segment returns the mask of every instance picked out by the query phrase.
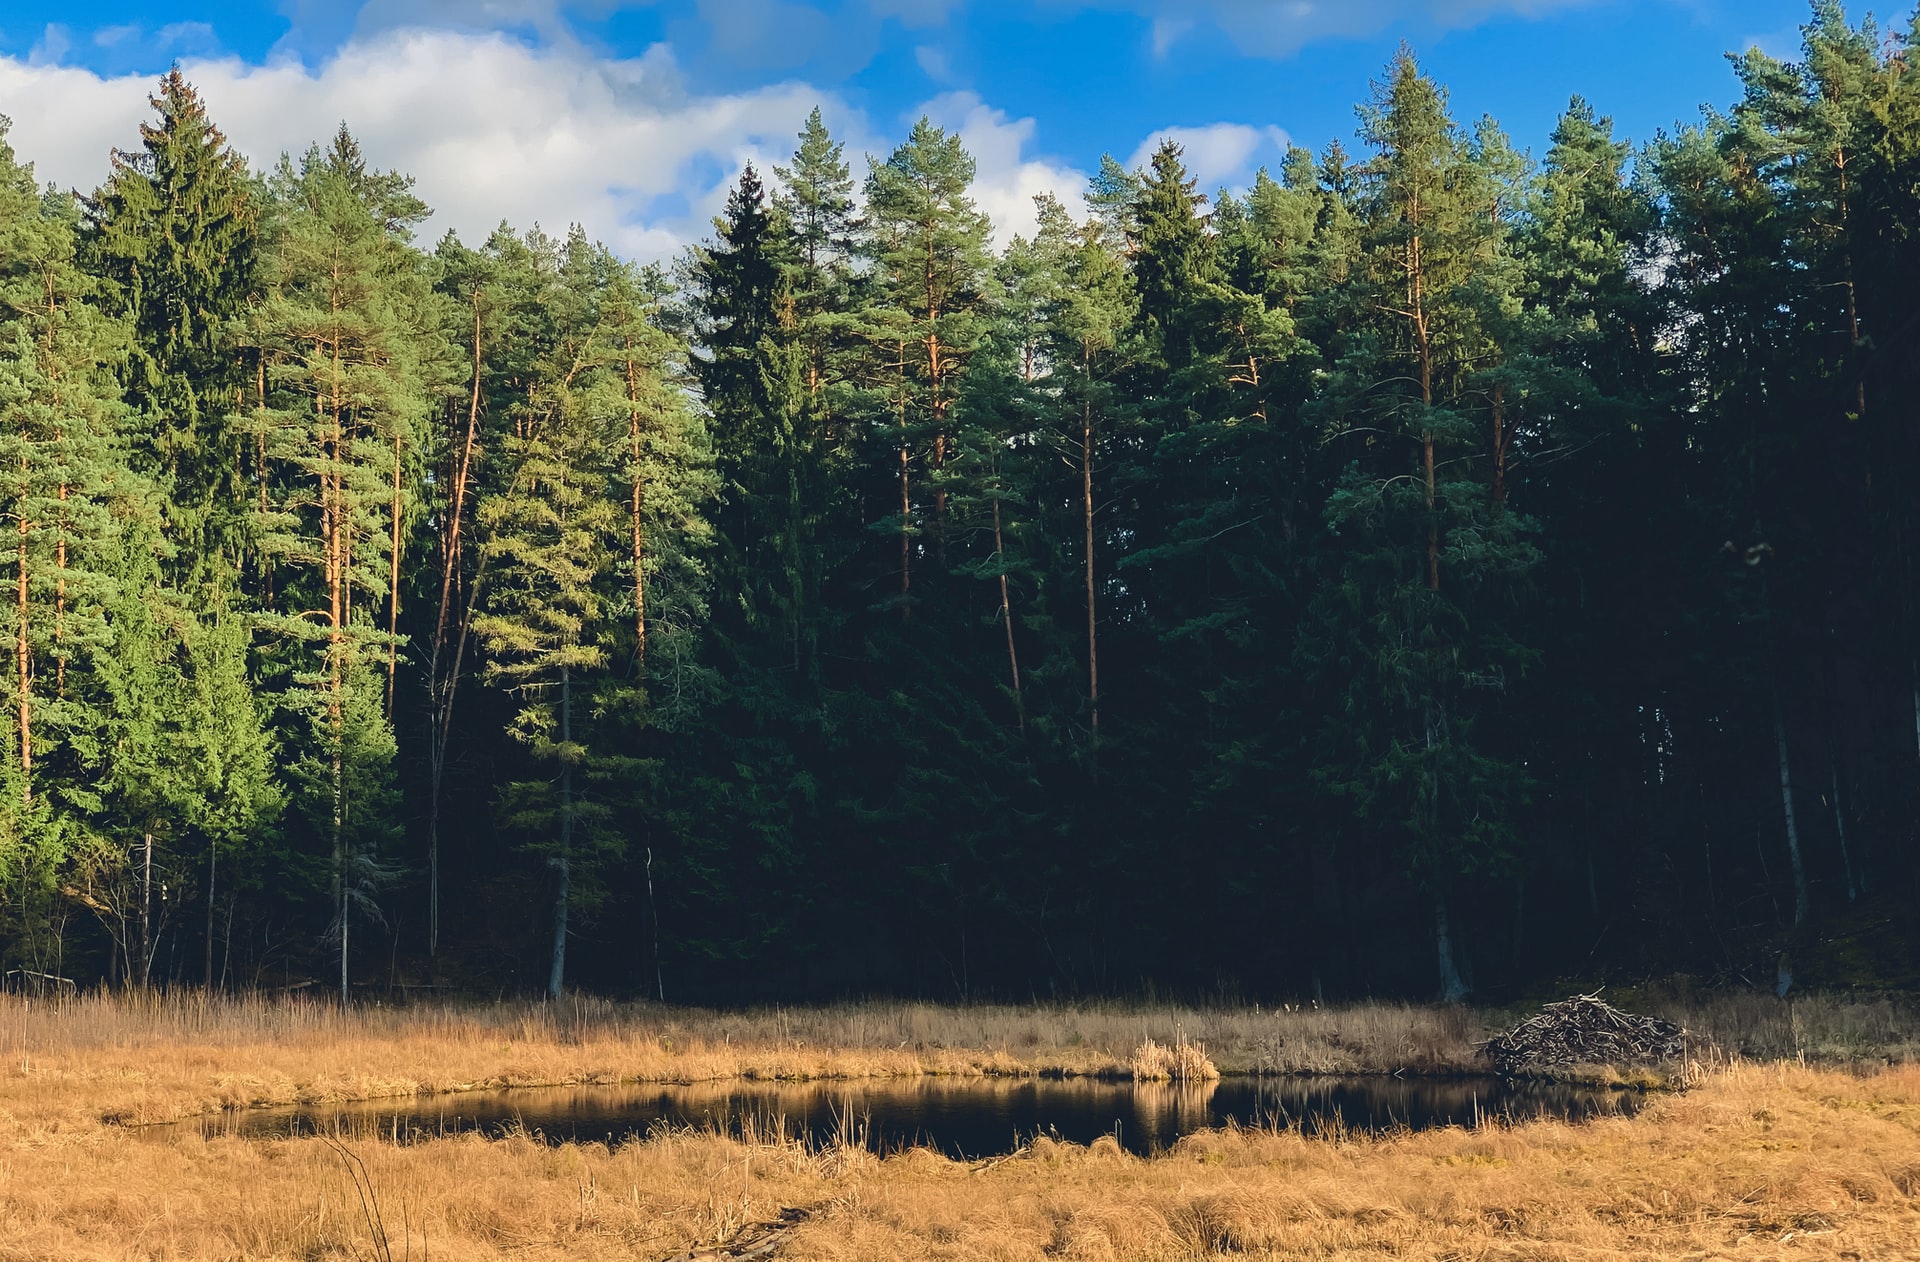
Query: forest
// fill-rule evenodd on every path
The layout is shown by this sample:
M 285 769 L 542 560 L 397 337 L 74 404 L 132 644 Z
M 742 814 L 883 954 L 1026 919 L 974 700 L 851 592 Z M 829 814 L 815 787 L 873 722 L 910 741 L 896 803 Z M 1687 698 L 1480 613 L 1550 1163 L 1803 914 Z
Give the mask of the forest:
M 372 167 L 350 132 L 255 170 L 176 68 L 95 191 L 45 190 L 0 133 L 0 473 L 9 721 L 0 737 L 0 962 L 14 985 L 313 988 L 349 996 L 593 992 L 707 1004 L 885 994 L 958 1000 L 1148 994 L 1306 1001 L 1377 995 L 1500 1000 L 1562 981 L 1684 976 L 1747 986 L 1920 984 L 1920 219 L 1920 21 L 1890 33 L 1819 0 L 1798 61 L 1737 54 L 1738 100 L 1635 145 L 1576 97 L 1535 156 L 1489 119 L 1455 119 L 1446 93 L 1404 49 L 1364 93 L 1354 132 L 1231 191 L 1197 189 L 1175 144 L 1037 203 L 1037 229 L 997 245 L 959 137 L 923 120 L 891 153 L 856 162 L 815 110 L 787 164 L 741 171 L 709 239 L 666 267 L 630 263 L 585 236 L 503 224 L 483 242 L 420 239 L 429 211 L 405 174 Z

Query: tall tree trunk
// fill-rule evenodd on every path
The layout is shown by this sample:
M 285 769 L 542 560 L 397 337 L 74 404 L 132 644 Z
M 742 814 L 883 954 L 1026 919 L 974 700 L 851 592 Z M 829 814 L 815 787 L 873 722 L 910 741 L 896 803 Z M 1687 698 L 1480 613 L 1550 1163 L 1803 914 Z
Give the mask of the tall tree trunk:
M 1001 614 L 1004 626 L 1017 721 L 1020 731 L 1024 734 L 1024 707 L 1021 680 L 1014 633 L 1011 623 L 1009 583 L 1005 567 L 1000 498 L 997 494 L 993 497 L 993 515 L 995 554 L 999 569 L 999 584 L 1001 599 Z
M 401 555 L 402 461 L 402 435 L 396 431 L 394 440 L 391 508 L 390 569 L 389 582 L 390 590 L 388 662 L 388 674 L 385 711 L 389 721 L 393 718 L 397 675 L 397 623 L 400 587 Z
M 340 931 L 338 965 L 341 1006 L 350 1003 L 349 970 L 350 900 L 348 886 L 345 823 L 344 740 L 344 705 L 346 629 L 350 615 L 350 576 L 351 556 L 343 466 L 347 456 L 343 402 L 339 393 L 340 369 L 340 336 L 336 326 L 332 351 L 334 364 L 333 391 L 328 412 L 330 427 L 328 434 L 329 458 L 324 478 L 323 505 L 326 533 L 329 632 L 328 641 L 327 715 L 329 731 L 330 831 L 334 905 Z
M 909 600 L 911 576 L 911 505 L 909 476 L 910 446 L 908 435 L 906 386 L 905 381 L 905 342 L 900 343 L 898 417 L 901 436 L 899 478 L 901 513 L 900 556 L 901 588 L 901 616 L 904 623 L 910 616 Z
M 1430 328 L 1424 306 L 1425 296 L 1423 238 L 1417 231 L 1408 241 L 1408 294 L 1410 318 L 1418 358 L 1423 411 L 1430 411 L 1433 405 L 1433 355 Z M 1424 482 L 1424 503 L 1427 520 L 1426 560 L 1428 590 L 1439 590 L 1439 542 L 1436 506 L 1435 441 L 1431 423 L 1423 416 L 1422 451 Z M 1416 199 L 1408 214 L 1409 223 L 1421 223 L 1421 209 Z
M 19 753 L 22 778 L 22 800 L 24 805 L 31 806 L 32 740 L 32 720 L 29 582 L 29 544 L 31 525 L 23 513 L 18 525 L 16 652 L 17 662 L 17 706 Z M 27 460 L 22 456 L 22 500 L 25 496 Z M 1916 690 L 1916 703 L 1920 706 L 1920 690 Z
M 1100 712 L 1097 648 L 1097 599 L 1095 575 L 1095 555 L 1094 508 L 1091 463 L 1093 427 L 1090 400 L 1083 400 L 1082 453 L 1081 463 L 1084 537 L 1084 578 L 1087 619 L 1087 637 L 1091 743 L 1096 761 L 1094 765 L 1096 778 Z
M 443 677 L 439 668 L 461 560 L 461 533 L 475 450 L 481 398 L 483 330 L 478 288 L 472 294 L 473 323 L 470 400 L 465 435 L 453 468 L 450 513 L 442 549 L 442 579 L 435 632 L 430 650 L 428 675 L 432 713 L 430 741 L 430 796 L 428 816 L 428 940 L 430 957 L 436 955 L 440 930 L 439 823 L 446 757 L 451 730 L 451 713 L 460 670 L 460 656 L 457 652 L 451 673 Z M 460 640 L 463 647 L 466 625 L 464 618 L 460 627 Z
M 561 666 L 560 726 L 561 730 L 560 807 L 560 851 L 556 860 L 557 878 L 550 974 L 548 986 L 549 999 L 558 999 L 563 992 L 567 928 L 570 892 L 570 861 L 573 815 L 572 792 L 572 756 L 570 724 L 570 668 Z
M 207 991 L 212 992 L 215 987 L 213 965 L 215 933 L 215 904 L 217 869 L 217 844 L 209 840 L 209 856 L 205 900 L 206 907 L 203 982 Z
M 638 389 L 638 365 L 633 355 L 632 336 L 626 338 L 627 358 L 625 362 L 630 416 L 629 435 L 632 464 L 630 472 L 630 517 L 636 637 L 636 662 L 644 678 L 646 650 L 646 592 L 644 562 L 644 531 L 643 500 L 644 490 L 642 433 Z
M 1435 514 L 1436 490 L 1434 435 L 1430 428 L 1423 432 L 1424 499 L 1427 521 L 1426 556 L 1427 586 L 1430 591 L 1439 591 L 1439 547 L 1437 518 Z
M 1495 383 L 1492 396 L 1493 460 L 1492 485 L 1492 498 L 1496 504 L 1504 504 L 1507 498 L 1506 477 L 1507 456 L 1510 441 L 1505 419 L 1504 383 Z
M 656 976 L 656 997 L 663 1005 L 665 1001 L 664 993 L 663 970 L 660 953 L 659 921 L 654 893 L 653 870 L 653 853 L 649 845 L 645 853 L 645 870 L 649 913 L 653 942 L 653 958 Z
M 1779 777 L 1787 842 L 1795 891 L 1795 906 L 1793 924 L 1797 927 L 1805 921 L 1810 907 L 1810 897 L 1798 832 L 1790 770 L 1787 735 L 1776 690 L 1774 701 L 1774 727 L 1778 757 Z
M 144 858 L 142 884 L 142 901 L 139 968 L 140 984 L 143 989 L 150 985 L 151 964 L 153 953 L 151 930 L 153 833 L 150 829 L 144 834 L 143 841 Z
M 1849 196 L 1847 176 L 1848 155 L 1845 147 L 1835 150 L 1835 164 L 1838 177 L 1838 209 L 1841 225 L 1843 277 L 1850 336 L 1848 360 L 1854 366 L 1856 417 L 1864 418 L 1867 410 L 1863 367 L 1860 363 L 1861 340 L 1849 220 Z
M 1441 987 L 1441 1002 L 1458 1003 L 1468 995 L 1470 989 L 1463 980 L 1456 964 L 1449 919 L 1448 907 L 1444 898 L 1440 897 L 1434 901 L 1435 938 Z
M 1837 840 L 1843 863 L 1847 885 L 1847 896 L 1850 903 L 1856 901 L 1860 890 L 1861 882 L 1857 882 L 1846 833 L 1845 813 L 1841 795 L 1837 753 L 1830 752 L 1831 792 L 1831 801 Z
M 66 535 L 69 524 L 66 510 L 69 488 L 64 482 L 59 485 L 57 494 L 60 505 L 60 524 L 56 536 L 56 590 L 54 636 L 54 647 L 56 697 L 65 700 L 66 656 L 65 633 L 67 549 Z

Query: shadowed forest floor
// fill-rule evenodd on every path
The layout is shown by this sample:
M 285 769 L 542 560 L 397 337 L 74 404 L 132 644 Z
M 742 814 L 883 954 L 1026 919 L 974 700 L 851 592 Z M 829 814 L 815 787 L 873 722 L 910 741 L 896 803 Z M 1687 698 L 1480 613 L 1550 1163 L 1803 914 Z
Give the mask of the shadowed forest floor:
M 0 1009 L 0 1258 L 355 1258 L 422 1249 L 450 1258 L 666 1258 L 753 1239 L 780 1223 L 779 1259 L 931 1258 L 1456 1257 L 1517 1258 L 1688 1256 L 1892 1257 L 1920 1255 L 1920 1046 L 1911 1009 L 1891 1002 L 1717 998 L 1681 1013 L 1715 1068 L 1694 1091 L 1657 1096 L 1639 1118 L 1331 1139 L 1247 1129 L 1205 1132 L 1148 1161 L 1103 1140 L 1085 1148 L 1038 1140 L 1012 1158 L 968 1165 L 921 1149 L 882 1157 L 855 1145 L 811 1146 L 776 1133 L 746 1140 L 685 1131 L 609 1147 L 461 1137 L 405 1146 L 143 1134 L 121 1125 L 255 1103 L 363 1098 L 488 1085 L 745 1076 L 1114 1072 L 1139 1038 L 1183 1034 L 1206 1043 L 1224 1070 L 1446 1071 L 1471 1065 L 1472 1044 L 1506 1015 L 1385 1005 L 1302 1013 L 1128 1007 L 947 1009 L 895 1004 L 730 1015 L 578 1004 L 353 1011 L 254 999 L 212 1001 L 84 997 L 59 1012 L 11 999 Z

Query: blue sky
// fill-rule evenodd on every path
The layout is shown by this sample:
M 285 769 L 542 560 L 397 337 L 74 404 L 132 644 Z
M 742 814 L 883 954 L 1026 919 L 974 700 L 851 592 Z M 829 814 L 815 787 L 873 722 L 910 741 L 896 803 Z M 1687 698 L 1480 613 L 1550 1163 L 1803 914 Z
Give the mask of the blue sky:
M 1580 91 L 1636 140 L 1732 99 L 1735 84 L 1722 54 L 1753 44 L 1791 56 L 1806 0 L 1038 0 L 1025 5 L 973 0 L 369 0 L 365 3 L 93 0 L 82 13 L 68 0 L 9 0 L 0 10 L 0 112 L 15 117 L 15 144 L 53 181 L 85 185 L 98 178 L 108 144 L 130 144 L 147 82 L 178 57 L 205 90 L 216 117 L 257 162 L 325 135 L 344 116 L 379 162 L 413 171 L 442 222 L 471 236 L 502 216 L 559 227 L 574 217 L 630 254 L 665 254 L 699 233 L 740 162 L 780 157 L 800 116 L 817 102 L 853 151 L 884 151 L 920 111 L 961 129 L 982 160 L 981 200 L 1006 230 L 1019 227 L 1028 197 L 1045 186 L 1070 194 L 1105 151 L 1130 160 L 1162 129 L 1175 128 L 1207 182 L 1240 184 L 1288 138 L 1316 149 L 1354 131 L 1353 107 L 1402 39 L 1448 87 L 1459 119 L 1491 113 L 1536 153 L 1569 94 Z

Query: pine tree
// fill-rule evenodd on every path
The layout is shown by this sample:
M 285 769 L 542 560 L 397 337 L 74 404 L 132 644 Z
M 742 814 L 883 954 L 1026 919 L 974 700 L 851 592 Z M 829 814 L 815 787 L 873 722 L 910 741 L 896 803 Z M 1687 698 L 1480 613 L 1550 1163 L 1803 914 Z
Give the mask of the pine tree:
M 547 994 L 556 999 L 564 989 L 567 938 L 580 845 L 589 836 L 606 845 L 604 830 L 575 832 L 577 824 L 594 822 L 600 812 L 579 799 L 577 778 L 589 761 L 589 746 L 576 737 L 575 687 L 585 689 L 608 664 L 608 578 L 624 518 L 612 493 L 618 479 L 620 445 L 610 430 L 626 435 L 632 414 L 624 396 L 591 391 L 591 375 L 602 349 L 596 339 L 605 259 L 576 230 L 562 250 L 552 251 L 536 240 L 534 253 L 553 262 L 544 290 L 556 335 L 543 353 L 516 409 L 504 457 L 512 472 L 510 486 L 482 501 L 477 511 L 481 555 L 490 570 L 484 608 L 474 619 L 474 631 L 487 653 L 484 679 L 519 700 L 511 731 L 539 763 L 557 764 L 557 788 L 545 778 L 509 784 L 502 795 L 509 829 L 534 836 L 530 850 L 545 857 L 556 876 Z
M 919 531 L 912 492 L 912 468 L 917 457 L 925 461 L 933 491 L 932 533 L 936 555 L 943 563 L 949 526 L 943 477 L 952 437 L 952 410 L 969 360 L 983 342 L 990 225 L 970 196 L 976 165 L 957 137 L 921 118 L 904 143 L 870 173 L 866 188 L 873 276 L 868 336 L 893 354 L 889 390 L 899 437 L 900 606 L 903 618 L 908 612 L 915 536 Z
M 18 162 L 0 127 L 0 498 L 10 525 L 12 666 L 4 691 L 14 722 L 7 740 L 6 799 L 0 802 L 0 870 L 24 915 L 16 947 L 42 971 L 58 956 L 59 940 L 46 932 L 51 895 L 67 866 L 99 837 L 94 777 L 102 733 L 108 721 L 93 676 L 97 664 L 113 651 L 112 606 L 122 519 L 140 514 L 141 487 L 126 471 L 124 412 L 110 367 L 123 350 L 125 331 L 90 304 L 98 285 L 80 269 L 76 256 L 78 212 L 70 198 L 39 192 L 31 168 Z
M 782 187 L 773 200 L 791 235 L 791 318 L 804 355 L 808 400 L 815 401 L 838 374 L 847 349 L 846 333 L 837 320 L 849 303 L 860 227 L 853 195 L 855 184 L 843 156 L 844 144 L 833 140 L 816 106 L 799 134 L 800 142 L 790 166 L 773 168 Z
M 1534 654 L 1513 635 L 1517 585 L 1537 558 L 1524 522 L 1488 493 L 1474 466 L 1487 463 L 1476 379 L 1492 353 L 1482 281 L 1500 266 L 1510 224 L 1487 194 L 1495 175 L 1474 165 L 1477 152 L 1447 116 L 1444 96 L 1403 50 L 1361 113 L 1361 135 L 1376 151 L 1363 170 L 1361 248 L 1346 292 L 1356 335 L 1325 401 L 1335 434 L 1351 436 L 1354 463 L 1326 507 L 1327 524 L 1340 539 L 1313 606 L 1320 629 L 1306 650 L 1309 671 L 1337 687 L 1344 701 L 1329 717 L 1320 782 L 1352 809 L 1432 896 L 1442 996 L 1455 1001 L 1468 990 L 1454 945 L 1447 889 L 1461 875 L 1498 869 L 1512 859 L 1516 810 L 1527 789 L 1521 764 L 1489 742 L 1489 716 Z
M 348 997 L 350 929 L 355 909 L 372 910 L 371 895 L 387 873 L 376 853 L 391 829 L 393 733 L 387 712 L 397 660 L 398 575 L 405 538 L 408 454 L 422 450 L 419 430 L 430 405 L 422 321 L 433 316 L 416 256 L 406 243 L 405 202 L 393 178 L 368 173 L 344 129 L 326 154 L 311 150 L 298 168 L 284 162 L 273 183 L 280 209 L 274 232 L 268 297 L 256 313 L 252 338 L 264 360 L 265 396 L 248 420 L 261 442 L 267 467 L 259 526 L 263 552 L 278 571 L 289 571 L 261 625 L 279 635 L 284 649 L 272 659 L 290 687 L 281 698 L 302 729 L 288 738 L 303 757 L 306 810 L 327 843 L 342 998 Z

